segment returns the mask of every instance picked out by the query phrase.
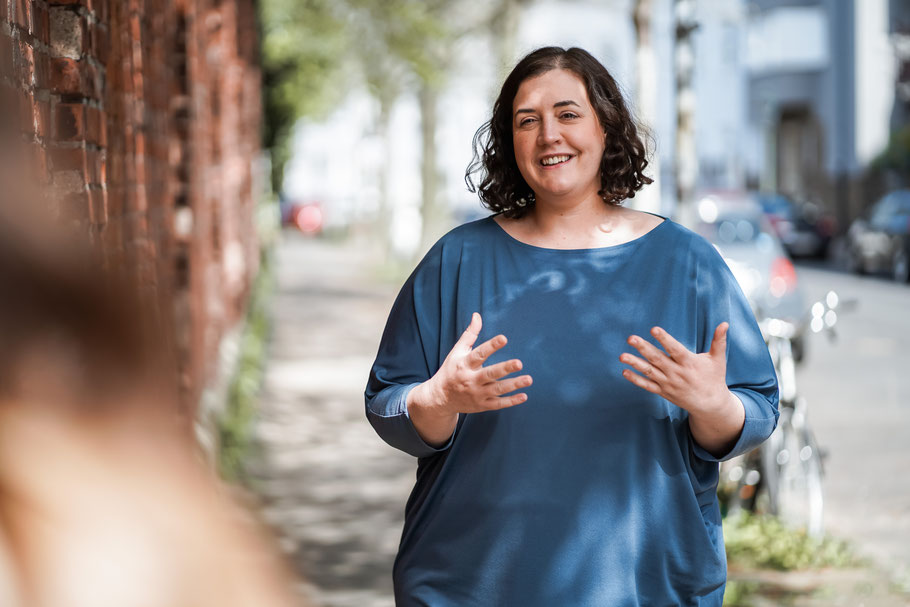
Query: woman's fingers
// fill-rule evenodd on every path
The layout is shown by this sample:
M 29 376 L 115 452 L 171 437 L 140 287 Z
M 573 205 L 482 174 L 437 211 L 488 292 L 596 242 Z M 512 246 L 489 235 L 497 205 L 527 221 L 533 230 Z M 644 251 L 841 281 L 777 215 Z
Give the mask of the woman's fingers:
M 521 361 L 518 359 L 512 359 L 510 360 L 491 365 L 483 368 L 482 372 L 485 383 L 491 383 L 496 381 L 510 373 L 521 370 L 523 366 Z
M 651 364 L 661 368 L 670 362 L 670 358 L 662 351 L 646 340 L 636 335 L 631 335 L 627 342 L 638 350 L 641 355 Z
M 492 386 L 492 394 L 497 396 L 509 393 L 515 390 L 527 387 L 531 385 L 533 380 L 530 375 L 523 375 L 518 377 L 495 382 Z
M 637 386 L 655 394 L 661 394 L 662 391 L 660 385 L 656 382 L 639 375 L 628 369 L 624 369 L 622 373 L 623 377 Z
M 710 349 L 711 356 L 717 358 L 725 359 L 726 355 L 726 346 L 727 334 L 729 327 L 729 323 L 723 322 L 716 328 Z
M 620 361 L 629 365 L 648 379 L 658 382 L 663 381 L 666 377 L 663 371 L 651 363 L 638 357 L 624 352 L 620 357 Z
M 500 409 L 514 406 L 527 401 L 527 394 L 523 393 L 512 395 L 505 397 L 495 397 L 489 400 L 492 409 Z
M 507 341 L 506 337 L 500 334 L 483 343 L 472 351 L 468 358 L 469 365 L 475 369 L 481 367 L 489 356 L 506 345 Z
M 653 327 L 650 332 L 659 342 L 663 347 L 669 356 L 678 362 L 680 362 L 684 356 L 691 353 L 688 349 L 663 329 L 659 327 Z
M 475 312 L 472 315 L 471 321 L 466 329 L 455 345 L 456 348 L 460 347 L 469 350 L 476 340 L 482 327 L 482 320 L 480 314 Z

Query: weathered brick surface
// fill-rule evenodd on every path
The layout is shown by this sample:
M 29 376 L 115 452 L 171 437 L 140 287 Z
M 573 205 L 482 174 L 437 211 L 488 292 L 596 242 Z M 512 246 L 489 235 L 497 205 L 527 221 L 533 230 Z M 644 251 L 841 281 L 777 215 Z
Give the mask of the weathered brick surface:
M 190 418 L 204 386 L 211 379 L 220 338 L 241 316 L 259 257 L 254 227 L 253 163 L 259 151 L 260 91 L 254 0 L 0 0 L 0 102 L 5 111 L 16 111 L 38 180 L 51 186 L 58 216 L 80 230 L 96 249 L 102 271 L 127 271 L 140 278 L 144 292 L 157 303 L 161 326 L 171 333 L 180 358 L 177 375 L 186 416 Z

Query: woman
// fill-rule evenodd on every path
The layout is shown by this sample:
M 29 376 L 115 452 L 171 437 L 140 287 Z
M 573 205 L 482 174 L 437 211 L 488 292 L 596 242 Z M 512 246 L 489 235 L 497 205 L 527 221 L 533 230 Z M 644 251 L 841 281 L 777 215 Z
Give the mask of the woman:
M 407 503 L 404 531 L 393 571 L 398 605 L 464 606 L 473 605 L 722 605 L 726 567 L 717 497 L 718 463 L 753 448 L 769 436 L 777 423 L 777 384 L 770 358 L 749 306 L 721 257 L 708 242 L 668 219 L 618 206 L 646 183 L 644 146 L 612 76 L 585 50 L 546 47 L 525 56 L 506 79 L 490 120 L 474 139 L 483 148 L 469 171 L 481 165 L 485 172 L 478 194 L 494 215 L 453 229 L 434 245 L 408 279 L 393 306 L 365 392 L 367 417 L 384 441 L 418 458 L 417 483 Z

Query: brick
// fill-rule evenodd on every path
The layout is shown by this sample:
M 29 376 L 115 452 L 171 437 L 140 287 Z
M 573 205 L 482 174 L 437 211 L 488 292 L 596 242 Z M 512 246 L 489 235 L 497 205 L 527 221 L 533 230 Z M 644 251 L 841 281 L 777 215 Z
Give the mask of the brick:
M 107 193 L 102 187 L 94 187 L 89 189 L 90 211 L 90 219 L 93 224 L 100 225 L 106 224 L 108 220 Z
M 32 99 L 28 92 L 23 90 L 18 90 L 17 93 L 18 100 L 17 100 L 20 131 L 25 134 L 29 135 L 33 135 L 35 130 Z
M 54 147 L 50 148 L 49 153 L 53 171 L 84 171 L 86 164 L 86 148 L 81 146 L 76 148 L 68 148 Z
M 83 90 L 85 95 L 96 100 L 102 100 L 104 96 L 103 85 L 103 79 L 100 74 L 98 68 L 90 63 L 86 63 L 83 70 Z
M 51 6 L 49 15 L 50 33 L 49 45 L 53 55 L 60 57 L 68 57 L 74 59 L 81 58 L 85 45 L 84 20 L 76 12 L 67 7 Z
M 33 100 L 33 113 L 35 117 L 36 125 L 36 130 L 35 134 L 42 139 L 49 136 L 49 126 L 50 104 L 48 101 L 37 100 Z
M 12 22 L 21 28 L 29 32 L 31 31 L 31 0 L 12 0 L 13 15 Z
M 73 141 L 84 140 L 85 136 L 85 106 L 80 103 L 58 103 L 53 111 L 54 117 L 54 128 L 53 137 L 59 141 Z
M 20 39 L 17 44 L 17 59 L 16 79 L 20 86 L 27 87 L 32 87 L 35 83 L 35 60 L 33 48 L 30 44 Z
M 107 65 L 110 51 L 110 37 L 107 26 L 99 25 L 91 29 L 91 36 L 92 44 L 90 54 L 94 57 L 103 65 Z
M 43 4 L 32 4 L 33 18 L 33 36 L 38 40 L 46 44 L 49 42 L 49 11 Z
M 50 71 L 50 88 L 52 92 L 62 94 L 84 94 L 84 88 L 82 66 L 82 62 L 66 57 L 53 57 L 49 59 Z
M 35 88 L 42 90 L 46 90 L 51 88 L 51 80 L 50 57 L 43 51 L 35 51 Z
M 85 113 L 86 121 L 86 128 L 85 133 L 86 141 L 97 144 L 103 147 L 107 145 L 106 136 L 106 115 L 103 111 L 93 107 L 86 107 Z

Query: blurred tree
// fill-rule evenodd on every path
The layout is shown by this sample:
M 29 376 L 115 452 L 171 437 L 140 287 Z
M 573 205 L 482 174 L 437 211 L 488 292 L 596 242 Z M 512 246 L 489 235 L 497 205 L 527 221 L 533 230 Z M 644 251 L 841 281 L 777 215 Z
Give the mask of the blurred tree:
M 351 83 L 343 68 L 347 57 L 348 33 L 343 20 L 339 15 L 337 3 L 327 0 L 262 0 L 259 4 L 259 15 L 262 32 L 262 58 L 264 97 L 264 123 L 263 144 L 271 153 L 271 181 L 274 192 L 280 192 L 284 168 L 290 154 L 290 136 L 294 123 L 301 117 L 319 118 L 326 115 L 333 104 L 343 98 Z
M 289 157 L 291 128 L 299 118 L 321 118 L 361 80 L 378 103 L 375 129 L 385 148 L 379 173 L 380 215 L 378 230 L 384 249 L 388 252 L 392 207 L 390 199 L 390 125 L 393 106 L 404 92 L 416 93 L 421 115 L 421 214 L 422 220 L 421 249 L 425 249 L 448 224 L 447 208 L 438 200 L 441 188 L 436 145 L 439 97 L 454 65 L 456 45 L 467 35 L 507 34 L 506 41 L 496 40 L 500 64 L 510 60 L 514 50 L 516 10 L 534 0 L 321 0 L 262 0 L 260 11 L 263 34 L 263 59 L 266 115 L 264 145 L 272 151 L 272 185 L 280 192 L 284 166 Z
M 632 16 L 636 34 L 636 100 L 638 117 L 647 129 L 657 122 L 658 80 L 658 70 L 656 52 L 653 45 L 652 24 L 653 4 L 652 0 L 635 0 L 632 10 Z M 661 213 L 660 191 L 661 193 L 659 155 L 656 149 L 652 149 L 652 154 L 649 159 L 650 177 L 655 181 L 637 194 L 633 201 L 634 207 L 640 210 Z

